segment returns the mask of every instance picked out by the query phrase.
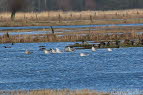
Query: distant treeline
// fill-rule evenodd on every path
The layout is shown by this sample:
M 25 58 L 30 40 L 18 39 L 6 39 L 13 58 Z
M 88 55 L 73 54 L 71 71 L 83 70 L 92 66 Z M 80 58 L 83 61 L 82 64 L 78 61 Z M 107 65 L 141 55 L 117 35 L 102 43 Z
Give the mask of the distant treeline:
M 26 0 L 25 1 L 28 4 L 25 4 L 22 10 L 21 8 L 21 11 L 46 11 L 57 10 L 72 11 L 70 10 L 74 11 L 91 10 L 113 10 L 128 9 L 139 8 L 143 8 L 143 0 Z M 10 11 L 8 2 L 12 0 L 0 0 L 0 11 Z M 22 0 L 23 2 L 24 0 Z

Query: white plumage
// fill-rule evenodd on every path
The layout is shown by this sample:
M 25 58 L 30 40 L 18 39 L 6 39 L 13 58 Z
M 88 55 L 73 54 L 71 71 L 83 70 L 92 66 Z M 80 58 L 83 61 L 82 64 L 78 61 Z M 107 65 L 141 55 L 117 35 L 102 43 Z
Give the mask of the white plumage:
M 94 52 L 97 50 L 95 49 L 97 48 L 93 47 L 90 49 Z
M 44 50 L 45 55 L 46 54 L 49 54 L 51 52 L 47 50 Z
M 90 54 L 86 53 L 80 53 L 80 56 L 88 56 Z
M 62 53 L 62 51 L 58 48 L 56 48 L 56 53 Z
M 109 51 L 112 51 L 112 49 L 110 48 L 106 49 Z

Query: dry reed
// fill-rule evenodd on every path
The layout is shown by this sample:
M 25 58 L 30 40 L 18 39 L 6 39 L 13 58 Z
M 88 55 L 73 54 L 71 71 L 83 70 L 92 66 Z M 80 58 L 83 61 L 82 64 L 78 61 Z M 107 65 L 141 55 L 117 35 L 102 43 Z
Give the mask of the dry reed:
M 77 32 L 71 33 L 73 32 L 69 33 L 65 33 L 53 34 L 41 34 L 25 35 L 11 35 L 7 34 L 0 36 L 0 43 L 22 43 L 39 42 L 69 42 L 84 41 L 82 40 L 89 41 L 97 41 L 108 40 L 106 41 L 111 40 L 123 40 L 127 39 L 131 40 L 138 39 L 143 39 L 143 34 L 139 34 L 139 33 L 132 30 L 131 32 L 122 32 L 124 33 L 116 32 L 109 32 L 105 33 L 106 31 L 101 33 L 96 31 L 92 31 L 88 32 L 89 31 L 81 32 L 82 33 L 79 32 L 75 33 Z
M 128 23 L 142 23 L 143 21 L 141 18 L 143 18 L 143 14 L 142 16 L 143 10 L 141 9 L 133 9 L 131 10 L 125 10 L 107 11 L 86 11 L 76 12 L 70 11 L 66 12 L 62 11 L 57 11 L 41 12 L 37 13 L 33 12 L 18 12 L 16 15 L 15 21 L 11 21 L 10 18 L 10 14 L 9 12 L 5 13 L 0 13 L 0 21 L 4 23 L 0 23 L 0 26 L 22 26 L 22 25 L 26 26 L 35 25 L 33 26 L 42 25 L 63 25 L 86 24 L 109 24 Z M 121 19 L 119 20 L 113 20 L 115 19 Z
M 66 90 L 36 90 L 22 91 L 0 91 L 0 94 L 9 95 L 110 95 L 110 93 L 96 92 L 98 91 L 90 90 L 73 90 L 75 91 L 64 89 Z

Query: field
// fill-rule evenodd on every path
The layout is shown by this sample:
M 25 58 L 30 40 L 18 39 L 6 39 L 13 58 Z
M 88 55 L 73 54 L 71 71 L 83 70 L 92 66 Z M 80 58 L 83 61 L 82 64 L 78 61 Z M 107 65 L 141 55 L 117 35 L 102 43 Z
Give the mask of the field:
M 133 10 L 127 10 L 109 11 L 90 11 L 74 12 L 70 11 L 72 12 L 55 11 L 44 12 L 34 13 L 35 12 L 28 13 L 24 13 L 18 12 L 14 21 L 11 21 L 10 17 L 10 13 L 0 13 L 0 26 L 47 26 L 64 25 L 77 25 L 94 24 L 113 24 L 130 23 L 142 23 L 143 21 L 142 17 L 143 10 L 139 9 L 135 9 Z

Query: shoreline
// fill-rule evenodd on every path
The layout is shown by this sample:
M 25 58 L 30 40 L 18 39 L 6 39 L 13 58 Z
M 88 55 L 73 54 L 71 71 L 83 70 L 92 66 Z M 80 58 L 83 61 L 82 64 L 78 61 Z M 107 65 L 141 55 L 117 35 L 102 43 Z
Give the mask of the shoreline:
M 13 95 L 112 95 L 109 93 L 99 92 L 95 90 L 90 90 L 86 89 L 82 90 L 71 90 L 67 89 L 59 90 L 52 90 L 48 89 L 50 90 L 46 89 L 42 90 L 43 89 L 39 90 L 20 90 L 10 91 L 6 91 L 4 90 L 0 91 L 0 94 L 6 94 L 10 95 L 8 94 Z

